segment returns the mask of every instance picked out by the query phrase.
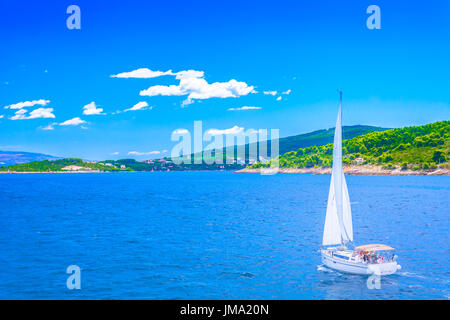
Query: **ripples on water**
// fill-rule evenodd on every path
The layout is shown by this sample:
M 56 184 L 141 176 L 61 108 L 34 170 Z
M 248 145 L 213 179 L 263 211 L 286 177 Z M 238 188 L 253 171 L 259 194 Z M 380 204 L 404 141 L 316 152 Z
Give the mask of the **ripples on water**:
M 356 244 L 385 243 L 398 248 L 399 262 L 403 267 L 398 274 L 382 278 L 380 290 L 368 290 L 365 277 L 338 273 L 322 266 L 319 253 L 330 177 L 304 174 L 281 174 L 269 176 L 223 172 L 151 173 L 89 174 L 38 174 L 0 175 L 0 298 L 88 298 L 99 299 L 122 298 L 168 299 L 447 299 L 450 295 L 449 248 L 449 220 L 450 178 L 437 176 L 347 176 L 353 212 Z M 82 268 L 82 289 L 70 291 L 66 287 L 66 267 L 72 263 Z

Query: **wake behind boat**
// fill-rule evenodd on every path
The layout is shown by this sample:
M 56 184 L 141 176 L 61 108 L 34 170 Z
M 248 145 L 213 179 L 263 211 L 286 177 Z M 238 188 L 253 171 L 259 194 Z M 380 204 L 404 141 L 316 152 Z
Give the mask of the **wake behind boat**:
M 340 90 L 340 103 L 336 125 L 334 138 L 333 153 L 333 162 L 331 179 L 321 253 L 323 264 L 328 267 L 339 271 L 356 274 L 366 275 L 367 274 L 386 275 L 393 274 L 402 267 L 396 263 L 396 257 L 392 252 L 395 248 L 380 244 L 372 244 L 360 246 L 353 249 L 348 248 L 352 245 L 353 239 L 353 231 L 351 209 L 347 186 L 342 165 L 342 93 Z

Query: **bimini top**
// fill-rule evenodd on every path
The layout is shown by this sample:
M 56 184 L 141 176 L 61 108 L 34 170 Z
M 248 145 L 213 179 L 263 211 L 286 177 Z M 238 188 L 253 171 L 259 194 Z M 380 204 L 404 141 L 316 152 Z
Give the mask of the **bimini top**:
M 395 249 L 386 245 L 380 244 L 369 244 L 367 245 L 359 246 L 354 249 L 357 251 L 378 251 L 391 250 L 395 250 Z

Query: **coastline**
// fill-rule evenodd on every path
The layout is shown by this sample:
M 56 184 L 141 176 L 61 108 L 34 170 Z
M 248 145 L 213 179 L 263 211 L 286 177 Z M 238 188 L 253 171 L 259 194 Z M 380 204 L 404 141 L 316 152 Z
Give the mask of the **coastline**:
M 52 174 L 57 173 L 55 174 L 64 173 L 105 173 L 109 171 L 90 170 L 86 170 L 82 171 L 81 170 L 79 171 L 34 171 L 9 171 L 11 172 L 4 171 L 0 171 L 0 174 L 41 174 L 43 173 L 48 174 Z
M 357 166 L 346 166 L 343 168 L 345 174 L 350 175 L 450 175 L 450 168 L 423 169 L 419 170 L 403 170 L 399 168 L 389 169 L 381 167 L 383 166 L 367 165 L 359 165 Z M 279 173 L 294 173 L 328 175 L 331 174 L 331 168 L 327 167 L 314 167 L 310 168 L 279 168 L 278 171 L 272 169 L 262 168 L 255 169 L 245 168 L 238 170 L 232 172 L 236 173 L 264 173 L 268 174 Z M 77 171 L 12 171 L 8 172 L 6 171 L 0 171 L 0 174 L 60 174 L 83 173 L 107 173 L 130 172 L 153 172 L 151 171 L 111 171 L 89 170 L 81 170 Z M 223 170 L 199 170 L 202 171 L 225 171 Z M 185 170 L 188 172 L 198 170 Z M 167 171 L 154 171 L 157 172 L 169 172 Z M 233 170 L 224 170 L 228 172 Z M 172 171 L 176 173 L 180 171 Z
M 403 170 L 399 168 L 391 169 L 386 169 L 381 166 L 369 165 L 360 165 L 356 166 L 344 166 L 344 173 L 350 175 L 450 175 L 450 168 L 423 169 L 419 170 L 411 170 L 409 169 Z M 331 174 L 331 168 L 321 167 L 317 167 L 313 168 L 279 168 L 277 173 L 299 173 L 322 174 Z M 257 169 L 245 168 L 234 172 L 237 173 L 262 173 L 260 168 Z M 264 169 L 269 173 L 274 171 L 270 169 Z

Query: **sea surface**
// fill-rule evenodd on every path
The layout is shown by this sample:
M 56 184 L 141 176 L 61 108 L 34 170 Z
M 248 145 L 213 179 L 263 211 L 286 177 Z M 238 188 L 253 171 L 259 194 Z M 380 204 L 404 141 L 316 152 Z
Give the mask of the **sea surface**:
M 0 299 L 450 299 L 450 293 L 450 176 L 346 176 L 353 210 L 355 244 L 384 243 L 396 248 L 402 269 L 395 275 L 382 277 L 380 289 L 368 289 L 366 276 L 342 274 L 328 269 L 321 264 L 319 251 L 325 215 L 330 175 L 280 174 L 268 176 L 227 172 L 132 172 L 124 173 L 26 174 L 0 174 Z M 71 264 L 81 267 L 81 290 L 69 290 L 66 285 L 67 269 Z

